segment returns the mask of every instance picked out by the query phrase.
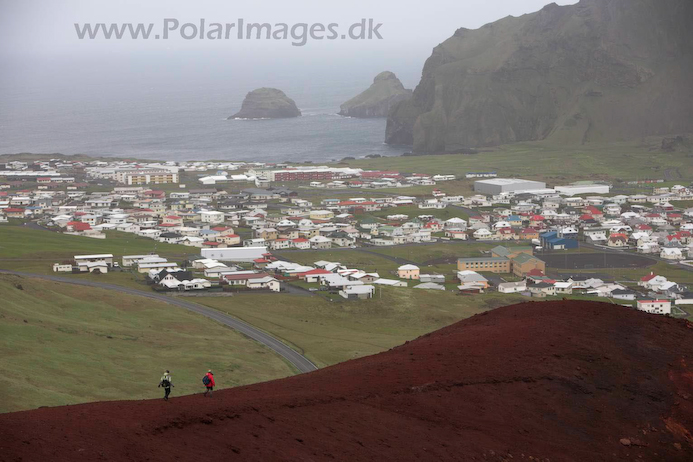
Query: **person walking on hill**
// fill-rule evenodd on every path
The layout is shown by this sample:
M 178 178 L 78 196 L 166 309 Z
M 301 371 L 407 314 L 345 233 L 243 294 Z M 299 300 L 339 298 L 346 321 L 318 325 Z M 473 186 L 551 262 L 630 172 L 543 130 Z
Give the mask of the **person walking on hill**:
M 203 377 L 203 384 L 205 385 L 206 389 L 205 393 L 204 394 L 205 397 L 209 395 L 211 398 L 215 383 L 214 376 L 212 370 L 209 370 L 207 374 Z
M 164 400 L 168 401 L 168 397 L 169 397 L 171 391 L 171 387 L 175 386 L 172 383 L 172 378 L 169 370 L 166 370 L 161 378 L 160 382 L 158 386 L 159 387 L 163 387 L 165 391 Z

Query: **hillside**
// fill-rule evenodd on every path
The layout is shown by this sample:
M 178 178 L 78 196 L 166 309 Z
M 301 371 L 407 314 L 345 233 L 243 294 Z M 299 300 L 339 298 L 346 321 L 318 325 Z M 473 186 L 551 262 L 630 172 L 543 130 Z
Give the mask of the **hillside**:
M 693 331 L 686 321 L 650 315 L 609 304 L 563 301 L 514 305 L 476 316 L 386 352 L 336 365 L 310 374 L 219 392 L 211 399 L 196 395 L 164 401 L 113 402 L 54 408 L 0 415 L 0 460 L 195 460 L 211 455 L 220 460 L 542 460 L 658 460 L 681 461 L 693 459 L 690 430 L 693 426 L 693 373 L 688 365 L 693 351 Z
M 548 5 L 539 12 L 518 17 L 508 17 L 475 30 L 458 29 L 452 37 L 436 47 L 424 67 L 421 80 L 411 100 L 400 103 L 389 114 L 385 140 L 392 144 L 411 144 L 416 153 L 457 152 L 469 148 L 491 146 L 522 141 L 549 140 L 574 144 L 637 139 L 647 136 L 693 132 L 693 86 L 690 81 L 693 64 L 693 3 L 688 0 L 581 0 L 578 4 L 567 6 Z
M 412 90 L 406 89 L 394 73 L 386 71 L 377 75 L 374 79 L 373 83 L 368 89 L 341 105 L 339 115 L 362 118 L 386 117 L 391 109 L 394 105 L 411 97 Z
M 172 369 L 177 380 L 175 391 L 178 395 L 193 393 L 199 389 L 197 374 L 202 364 L 212 367 L 225 387 L 259 382 L 290 375 L 294 372 L 289 365 L 271 351 L 233 330 L 206 318 L 160 301 L 101 289 L 0 274 L 0 379 L 0 413 L 34 408 L 108 400 L 154 398 L 162 395 L 156 386 L 164 368 Z

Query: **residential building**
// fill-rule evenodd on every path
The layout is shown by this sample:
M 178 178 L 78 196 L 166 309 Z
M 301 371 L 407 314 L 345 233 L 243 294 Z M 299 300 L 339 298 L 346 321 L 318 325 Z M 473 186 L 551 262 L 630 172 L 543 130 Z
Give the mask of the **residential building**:
M 509 259 L 505 257 L 482 257 L 478 258 L 460 258 L 457 262 L 457 267 L 458 271 L 476 271 L 498 273 L 506 274 L 511 272 L 511 263 Z
M 115 180 L 120 183 L 130 185 L 155 184 L 170 184 L 179 182 L 179 173 L 164 169 L 148 168 L 146 169 L 138 169 L 120 170 L 115 173 Z
M 527 289 L 527 284 L 526 280 L 515 282 L 509 282 L 499 283 L 497 288 L 499 293 L 514 293 L 525 292 Z
M 401 279 L 411 279 L 418 280 L 420 277 L 420 269 L 418 266 L 410 264 L 399 266 L 398 271 L 398 277 Z
M 654 314 L 664 314 L 666 315 L 671 314 L 671 300 L 656 300 L 649 299 L 645 300 L 637 300 L 637 309 L 643 311 Z

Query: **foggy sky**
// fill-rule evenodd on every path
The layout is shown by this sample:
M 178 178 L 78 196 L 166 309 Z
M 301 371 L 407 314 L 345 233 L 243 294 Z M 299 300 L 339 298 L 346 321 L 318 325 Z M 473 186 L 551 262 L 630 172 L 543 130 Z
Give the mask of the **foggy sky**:
M 216 52 L 241 56 L 261 54 L 262 59 L 270 59 L 278 55 L 294 54 L 305 60 L 307 56 L 328 57 L 340 52 L 343 57 L 391 53 L 396 56 L 415 56 L 420 60 L 428 56 L 432 48 L 449 37 L 460 27 L 475 28 L 509 15 L 517 16 L 536 11 L 546 4 L 549 0 L 428 0 L 424 1 L 354 0 L 339 2 L 324 0 L 268 0 L 254 1 L 223 0 L 181 1 L 159 0 L 150 1 L 132 0 L 20 0 L 0 0 L 0 55 L 7 56 L 42 59 L 53 57 L 88 58 L 93 55 L 147 53 L 165 50 L 179 52 Z M 195 22 L 204 17 L 209 22 L 230 22 L 243 17 L 247 22 L 288 23 L 335 22 L 345 26 L 364 18 L 372 18 L 383 23 L 381 30 L 384 39 L 380 41 L 313 41 L 298 49 L 283 41 L 248 41 L 170 40 L 166 41 L 140 40 L 78 40 L 73 24 L 87 22 L 152 22 L 158 25 L 164 18 L 176 18 L 183 22 Z M 563 0 L 558 4 L 572 4 L 576 0 Z
M 201 86 L 231 82 L 251 87 L 279 85 L 288 80 L 308 85 L 348 79 L 360 87 L 367 85 L 377 73 L 386 70 L 395 72 L 407 88 L 414 88 L 420 79 L 422 67 L 434 47 L 451 36 L 460 27 L 473 29 L 509 15 L 518 16 L 540 10 L 549 0 L 354 0 L 338 2 L 327 0 L 203 0 L 193 1 L 152 0 L 0 0 L 0 57 L 3 67 L 0 77 L 0 97 L 51 87 L 57 91 L 81 91 L 85 85 L 99 85 L 109 91 L 116 86 Z M 384 24 L 380 29 L 383 40 L 349 41 L 310 41 L 303 47 L 291 47 L 291 41 L 259 40 L 184 40 L 174 34 L 170 40 L 79 40 L 73 23 L 153 23 L 160 29 L 164 18 L 174 18 L 182 22 L 234 22 L 241 17 L 247 22 L 270 23 L 340 23 L 340 31 L 366 17 Z M 577 0 L 561 0 L 559 4 L 573 4 Z

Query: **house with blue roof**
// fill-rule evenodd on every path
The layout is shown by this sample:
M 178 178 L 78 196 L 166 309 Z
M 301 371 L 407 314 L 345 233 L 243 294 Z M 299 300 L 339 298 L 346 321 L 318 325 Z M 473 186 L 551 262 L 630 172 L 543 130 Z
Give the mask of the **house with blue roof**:
M 541 245 L 546 249 L 556 250 L 560 250 L 575 249 L 579 248 L 579 244 L 577 239 L 568 237 L 562 235 L 557 231 L 549 231 L 551 232 L 542 233 L 540 236 Z

